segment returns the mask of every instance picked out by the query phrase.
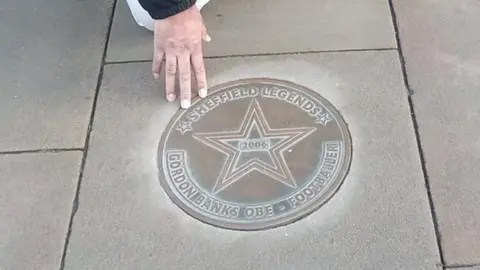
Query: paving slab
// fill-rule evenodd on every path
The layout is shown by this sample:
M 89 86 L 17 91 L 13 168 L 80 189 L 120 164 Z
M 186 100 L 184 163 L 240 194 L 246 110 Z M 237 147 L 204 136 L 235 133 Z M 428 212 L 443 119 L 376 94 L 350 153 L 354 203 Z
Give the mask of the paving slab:
M 0 9 L 0 55 L 1 62 L 0 73 L 0 151 L 13 151 L 49 148 L 68 148 L 83 147 L 90 114 L 110 16 L 113 0 L 84 2 L 78 1 L 44 0 L 31 2 L 7 0 L 2 2 Z
M 396 47 L 395 38 L 388 4 L 388 0 L 367 0 L 352 2 L 347 0 L 327 1 L 320 1 L 312 0 L 293 3 L 288 0 L 270 0 L 260 1 L 238 0 L 212 0 L 202 10 L 206 26 L 213 41 L 206 45 L 204 53 L 206 57 L 217 56 L 255 54 L 264 54 L 294 52 L 353 49 L 391 48 Z M 153 41 L 151 32 L 136 25 L 125 0 L 118 3 L 114 19 L 107 57 L 107 61 L 151 60 Z
M 480 266 L 473 266 L 469 267 L 464 267 L 456 268 L 458 267 L 452 268 L 446 268 L 448 269 L 463 270 L 480 270 Z
M 460 3 L 445 1 L 410 0 L 406 1 L 394 1 L 406 63 L 409 81 L 414 92 L 413 99 L 432 193 L 438 220 L 442 246 L 447 265 L 480 264 L 480 213 L 477 206 L 480 199 L 480 86 L 480 36 L 471 34 L 477 32 L 476 26 L 480 24 L 480 2 L 471 0 Z
M 333 198 L 317 211 L 296 222 L 270 230 L 249 232 L 221 229 L 201 222 L 182 211 L 168 196 L 160 184 L 157 166 L 157 151 L 160 138 L 172 116 L 178 111 L 179 104 L 165 102 L 162 82 L 155 82 L 151 79 L 149 63 L 118 64 L 107 66 L 104 74 L 80 196 L 80 206 L 76 214 L 66 258 L 65 269 L 214 269 L 380 269 L 437 269 L 439 257 L 411 120 L 397 52 L 311 54 L 298 56 L 254 57 L 209 60 L 206 63 L 211 86 L 237 79 L 253 77 L 268 77 L 290 81 L 314 89 L 337 108 L 345 120 L 352 135 L 353 155 L 349 173 L 342 186 Z
M 25 269 L 59 269 L 62 255 L 78 179 L 79 169 L 82 157 L 82 152 L 65 152 L 63 153 L 29 154 L 15 155 L 0 155 L 0 162 L 0 203 L 0 269 L 4 270 Z

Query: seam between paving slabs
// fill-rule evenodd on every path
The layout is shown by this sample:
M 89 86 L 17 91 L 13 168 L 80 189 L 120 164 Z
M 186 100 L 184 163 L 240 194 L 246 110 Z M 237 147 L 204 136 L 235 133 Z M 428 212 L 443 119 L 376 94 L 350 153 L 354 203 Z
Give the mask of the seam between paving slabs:
M 475 263 L 471 264 L 455 264 L 443 266 L 448 270 L 449 269 L 474 269 L 475 267 L 480 267 L 480 263 Z M 477 269 L 479 268 L 475 268 Z
M 220 56 L 207 56 L 203 59 L 223 59 L 230 58 L 253 57 L 270 56 L 293 55 L 300 55 L 322 53 L 334 53 L 357 52 L 365 52 L 388 51 L 394 51 L 398 48 L 392 48 L 388 47 L 386 48 L 382 48 L 360 49 L 353 49 L 331 50 L 318 50 L 308 51 L 292 52 L 270 53 L 245 54 L 235 54 Z M 126 64 L 133 63 L 145 63 L 152 62 L 152 60 L 143 59 L 141 60 L 113 61 L 109 61 L 104 64 L 106 65 Z
M 79 151 L 83 152 L 85 150 L 82 148 L 47 148 L 43 149 L 36 149 L 20 150 L 6 151 L 0 152 L 0 156 L 3 155 L 12 155 L 27 154 L 46 153 L 55 153 L 68 152 Z
M 405 86 L 408 92 L 408 100 L 410 111 L 411 119 L 413 124 L 417 145 L 419 156 L 421 163 L 422 172 L 424 177 L 426 190 L 430 208 L 436 238 L 437 246 L 439 252 L 440 260 L 440 266 L 445 270 L 445 263 L 441 241 L 441 235 L 439 230 L 437 214 L 436 213 L 432 195 L 431 191 L 431 187 L 428 174 L 425 163 L 425 155 L 423 149 L 419 132 L 419 128 L 412 97 L 413 91 L 411 90 L 407 74 L 405 60 L 402 48 L 401 42 L 396 15 L 393 3 L 393 0 L 388 0 L 389 2 L 390 10 L 398 49 L 398 53 L 400 62 Z
M 90 118 L 85 141 L 83 158 L 80 166 L 79 175 L 77 186 L 74 199 L 72 204 L 72 208 L 68 226 L 67 234 L 65 239 L 63 252 L 60 264 L 60 270 L 63 270 L 65 266 L 65 261 L 71 234 L 73 221 L 79 206 L 79 198 L 82 180 L 86 161 L 88 154 L 90 138 L 93 125 L 98 98 L 102 82 L 106 59 L 106 54 L 108 47 L 110 36 L 111 31 L 117 3 L 117 0 L 113 0 L 113 4 L 111 8 L 110 19 L 108 24 L 103 52 L 98 75 L 94 98 L 92 106 Z

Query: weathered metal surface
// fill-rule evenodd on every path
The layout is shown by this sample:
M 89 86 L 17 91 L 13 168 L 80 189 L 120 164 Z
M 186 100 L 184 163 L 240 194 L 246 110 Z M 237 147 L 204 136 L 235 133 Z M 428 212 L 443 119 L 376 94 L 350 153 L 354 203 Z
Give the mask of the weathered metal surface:
M 341 116 L 331 104 L 315 92 L 290 82 L 258 78 L 235 81 L 214 87 L 207 98 L 195 100 L 190 109 L 178 111 L 168 125 L 160 141 L 158 156 L 159 175 L 162 185 L 171 199 L 188 214 L 206 223 L 224 228 L 240 230 L 254 230 L 265 229 L 287 224 L 306 216 L 328 201 L 342 184 L 350 164 L 352 150 L 349 131 Z

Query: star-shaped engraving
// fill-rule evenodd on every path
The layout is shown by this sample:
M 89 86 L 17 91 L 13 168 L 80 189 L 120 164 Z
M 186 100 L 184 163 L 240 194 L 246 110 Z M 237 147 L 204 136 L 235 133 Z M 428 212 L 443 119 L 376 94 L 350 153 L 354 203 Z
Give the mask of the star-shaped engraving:
M 178 124 L 178 125 L 176 129 L 178 131 L 183 135 L 184 134 L 188 131 L 193 131 L 192 127 L 191 126 L 191 122 L 187 121 L 188 122 L 182 121 Z
M 323 125 L 324 126 L 325 126 L 329 123 L 328 122 L 332 121 L 332 120 L 329 115 L 328 113 L 326 113 L 316 116 L 317 120 L 316 118 L 316 123 L 319 123 Z
M 294 178 L 291 173 L 283 154 L 285 150 L 289 149 L 297 143 L 315 131 L 316 127 L 304 127 L 294 128 L 272 129 L 268 124 L 261 108 L 255 98 L 250 105 L 241 124 L 240 128 L 236 131 L 200 133 L 196 133 L 191 136 L 210 147 L 225 154 L 227 157 L 215 184 L 212 191 L 215 194 L 232 184 L 240 180 L 246 175 L 254 171 L 260 172 L 285 185 L 294 188 L 297 186 Z

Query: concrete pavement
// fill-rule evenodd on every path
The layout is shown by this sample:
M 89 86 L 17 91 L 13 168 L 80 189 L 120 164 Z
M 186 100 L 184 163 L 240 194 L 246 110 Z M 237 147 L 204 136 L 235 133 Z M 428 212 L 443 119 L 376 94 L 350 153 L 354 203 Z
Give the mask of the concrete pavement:
M 350 269 L 480 269 L 480 213 L 477 208 L 480 190 L 480 39 L 474 27 L 480 23 L 480 2 L 472 0 L 455 3 L 446 1 L 412 0 L 312 1 L 265 0 L 261 1 L 213 1 L 202 10 L 212 41 L 205 49 L 209 85 L 213 86 L 234 80 L 253 77 L 267 77 L 290 81 L 309 88 L 323 96 L 340 112 L 348 126 L 352 138 L 353 152 L 350 169 L 341 187 L 331 200 L 310 215 L 289 225 L 264 231 L 244 232 L 221 229 L 201 222 L 182 211 L 166 194 L 157 175 L 157 150 L 159 139 L 180 104 L 166 103 L 162 82 L 151 79 L 150 68 L 152 34 L 135 25 L 125 1 L 69 2 L 42 0 L 32 4 L 9 0 L 0 7 L 0 121 L 0 269 Z

